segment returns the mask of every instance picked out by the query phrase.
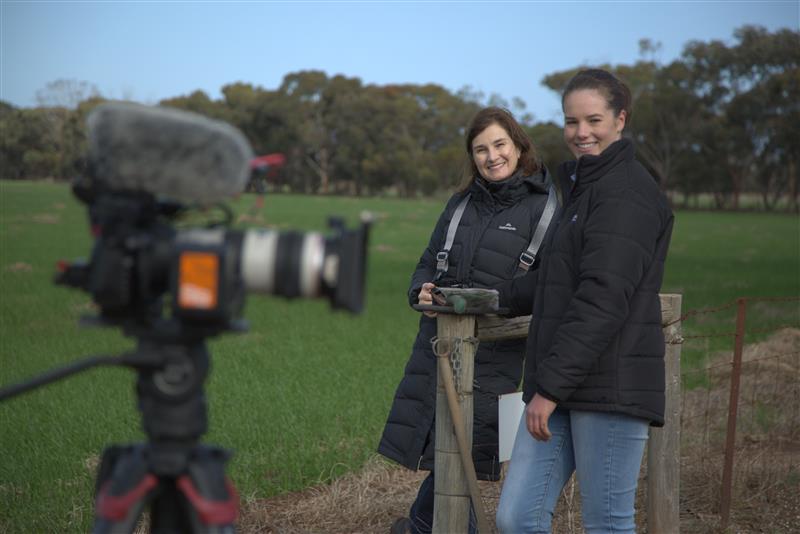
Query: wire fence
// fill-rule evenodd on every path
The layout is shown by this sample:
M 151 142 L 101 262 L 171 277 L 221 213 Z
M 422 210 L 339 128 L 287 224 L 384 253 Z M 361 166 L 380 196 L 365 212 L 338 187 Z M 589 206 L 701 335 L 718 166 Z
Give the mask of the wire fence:
M 681 531 L 689 532 L 800 532 L 800 501 L 797 497 L 800 486 L 800 297 L 782 298 L 741 298 L 718 307 L 689 311 L 681 316 L 682 327 L 681 380 Z
M 789 533 L 800 534 L 800 349 L 800 297 L 762 298 L 742 298 L 711 308 L 693 309 L 681 314 L 681 295 L 661 295 L 666 348 L 667 393 L 666 426 L 652 430 L 637 489 L 637 531 L 649 534 L 706 534 Z M 553 517 L 552 534 L 575 534 L 582 532 L 578 483 L 574 475 L 562 492 Z M 493 515 L 501 485 L 483 487 L 484 504 Z M 501 334 L 516 336 L 518 327 Z
M 679 406 L 667 399 L 667 419 L 672 405 L 676 406 L 675 417 L 662 429 L 651 430 L 650 446 L 658 433 L 663 446 L 645 455 L 637 491 L 637 531 L 649 534 L 672 534 L 677 531 L 694 534 L 800 533 L 800 357 L 800 297 L 772 298 L 742 298 L 714 307 L 675 313 L 670 307 L 681 302 L 662 298 L 667 348 L 667 379 L 674 375 Z M 563 492 L 554 517 L 553 534 L 582 533 L 577 481 L 573 477 Z M 679 480 L 660 485 L 653 477 L 671 478 L 679 470 Z

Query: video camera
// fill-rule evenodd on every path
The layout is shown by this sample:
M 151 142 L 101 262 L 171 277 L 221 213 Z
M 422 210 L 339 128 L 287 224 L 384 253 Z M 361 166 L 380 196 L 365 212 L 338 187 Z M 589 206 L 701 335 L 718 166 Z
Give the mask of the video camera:
M 362 219 L 361 227 L 348 231 L 341 219 L 331 218 L 332 235 L 263 229 L 229 230 L 230 212 L 223 209 L 227 220 L 201 228 L 178 229 L 174 221 L 193 207 L 208 207 L 221 196 L 237 194 L 245 188 L 251 173 L 252 150 L 240 132 L 227 124 L 183 111 L 117 103 L 98 106 L 89 117 L 89 174 L 74 184 L 73 193 L 87 205 L 95 241 L 89 262 L 62 263 L 55 282 L 87 291 L 100 309 L 100 322 L 139 329 L 152 327 L 156 321 L 177 321 L 183 329 L 198 329 L 210 335 L 219 331 L 242 328 L 239 320 L 247 292 L 272 294 L 289 298 L 327 297 L 333 308 L 358 313 L 363 309 L 368 221 Z
M 88 116 L 89 172 L 75 183 L 72 191 L 88 208 L 94 243 L 89 261 L 61 262 L 55 282 L 87 291 L 100 310 L 92 324 L 122 327 L 124 334 L 137 338 L 137 349 L 116 356 L 96 355 L 16 385 L 0 388 L 0 401 L 98 365 L 122 365 L 138 371 L 136 391 L 147 443 L 106 447 L 97 473 L 94 533 L 133 532 L 145 507 L 149 507 L 152 532 L 233 532 L 238 511 L 238 493 L 225 474 L 228 450 L 198 443 L 208 426 L 206 397 L 203 388 L 211 365 L 205 339 L 225 331 L 246 329 L 240 317 L 248 291 L 294 298 L 328 298 L 333 308 L 358 313 L 363 309 L 369 219 L 362 218 L 360 227 L 349 231 L 341 219 L 331 219 L 332 235 L 313 232 L 230 229 L 231 211 L 219 204 L 221 198 L 242 193 L 250 178 L 252 151 L 245 137 L 232 126 L 188 112 L 130 104 L 110 103 L 99 106 Z M 216 206 L 226 217 L 203 227 L 181 227 L 176 223 L 188 211 Z

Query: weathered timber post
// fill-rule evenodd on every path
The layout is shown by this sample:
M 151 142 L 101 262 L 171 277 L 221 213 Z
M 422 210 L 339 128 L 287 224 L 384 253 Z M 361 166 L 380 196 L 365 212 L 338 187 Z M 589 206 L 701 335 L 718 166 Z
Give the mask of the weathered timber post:
M 472 501 L 479 532 L 486 533 L 492 530 L 486 516 L 477 481 L 472 456 L 473 397 L 474 358 L 478 341 L 475 335 L 476 316 L 499 312 L 497 291 L 472 288 L 437 288 L 433 296 L 436 305 L 414 305 L 419 311 L 437 311 L 437 336 L 433 343 L 433 350 L 437 357 L 437 392 L 435 422 L 434 516 L 432 530 L 436 534 L 465 534 L 469 531 L 470 505 Z
M 531 315 L 511 318 L 505 318 L 497 316 L 484 316 L 478 317 L 476 330 L 478 339 L 485 342 L 515 339 L 527 337 L 531 319 Z
M 471 499 L 467 477 L 463 467 L 452 417 L 450 411 L 442 372 L 438 372 L 435 423 L 435 456 L 434 487 L 435 485 L 433 533 L 468 533 Z M 457 397 L 463 419 L 460 423 L 464 431 L 470 463 L 471 459 L 473 428 L 473 385 L 475 345 L 469 342 L 460 344 L 459 364 L 452 372 L 457 386 Z M 437 317 L 437 338 L 448 344 L 447 351 L 452 352 L 453 347 L 449 341 L 457 339 L 465 340 L 474 338 L 475 330 L 475 315 L 453 315 L 440 313 Z
M 662 320 L 666 345 L 665 352 L 665 425 L 661 428 L 651 428 L 647 452 L 648 457 L 647 470 L 647 529 L 650 534 L 679 534 L 680 444 L 681 381 L 680 370 L 680 359 L 682 338 L 680 321 L 682 296 L 678 294 L 662 294 L 661 298 Z

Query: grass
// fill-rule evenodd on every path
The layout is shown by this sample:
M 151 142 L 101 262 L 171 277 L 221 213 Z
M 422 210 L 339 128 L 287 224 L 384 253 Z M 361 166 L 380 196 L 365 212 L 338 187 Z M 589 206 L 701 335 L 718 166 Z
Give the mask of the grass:
M 798 216 L 758 213 L 704 212 L 677 212 L 662 291 L 683 294 L 682 309 L 684 313 L 691 310 L 714 309 L 731 303 L 738 297 L 764 298 L 793 296 L 800 297 L 800 220 Z M 686 388 L 706 384 L 707 376 L 702 372 L 693 372 L 704 367 L 715 352 L 732 350 L 736 319 L 736 306 L 731 306 L 722 310 L 694 315 L 683 322 L 685 341 L 681 354 Z M 800 301 L 763 300 L 748 303 L 745 343 L 757 342 L 782 325 L 800 326 Z
M 415 332 L 417 316 L 405 303 L 407 282 L 443 203 L 441 199 L 420 201 L 267 195 L 264 208 L 258 211 L 250 194 L 231 203 L 245 225 L 324 230 L 328 214 L 343 214 L 352 226 L 360 210 L 368 209 L 380 217 L 371 236 L 366 313 L 357 317 L 331 312 L 325 302 L 249 295 L 245 312 L 251 327 L 247 333 L 225 335 L 209 341 L 213 367 L 207 386 L 210 410 L 210 429 L 205 442 L 222 444 L 235 452 L 228 471 L 245 497 L 264 497 L 302 489 L 314 483 L 329 481 L 360 468 L 373 453 Z M 102 449 L 109 444 L 141 440 L 140 419 L 135 409 L 134 374 L 117 368 L 92 370 L 0 404 L 0 448 L 7 458 L 0 466 L 0 532 L 82 532 L 91 524 L 94 468 Z M 77 327 L 80 315 L 91 311 L 87 294 L 52 285 L 55 261 L 88 255 L 91 243 L 84 208 L 62 184 L 0 182 L 0 385 L 6 385 L 90 355 L 126 351 L 134 344 L 115 330 Z M 678 212 L 663 291 L 684 294 L 683 311 L 720 305 L 740 296 L 783 296 L 800 294 L 800 231 L 797 216 L 757 213 L 720 213 Z M 763 301 L 751 320 L 763 325 L 799 320 L 797 306 Z M 731 327 L 729 311 L 704 315 L 686 323 L 687 333 L 700 334 Z M 699 351 L 685 359 L 690 366 L 703 358 Z M 716 342 L 729 348 L 730 338 L 712 338 L 711 349 Z
M 691 195 L 688 199 L 681 193 L 677 192 L 673 192 L 670 196 L 673 203 L 678 206 L 693 209 L 716 209 L 717 203 L 715 197 L 712 193 L 696 193 Z M 764 202 L 763 195 L 755 192 L 744 192 L 739 195 L 739 210 L 744 210 L 767 211 Z M 781 195 L 771 210 L 776 211 L 789 212 L 797 210 L 797 206 L 792 201 L 789 195 Z M 731 201 L 730 194 L 726 200 Z

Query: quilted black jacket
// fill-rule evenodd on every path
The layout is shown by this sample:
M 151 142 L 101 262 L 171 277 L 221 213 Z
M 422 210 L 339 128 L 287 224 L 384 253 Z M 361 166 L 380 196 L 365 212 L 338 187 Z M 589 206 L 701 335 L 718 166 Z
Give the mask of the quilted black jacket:
M 557 176 L 566 200 L 560 215 L 553 223 L 541 257 L 538 272 L 508 284 L 501 290 L 501 305 L 510 307 L 518 315 L 533 314 L 527 347 L 523 400 L 527 403 L 536 392 L 569 409 L 619 412 L 647 419 L 656 427 L 664 424 L 664 347 L 659 296 L 674 217 L 655 180 L 634 157 L 635 148 L 629 140 L 623 139 L 612 144 L 600 156 L 587 156 L 561 166 Z
M 449 270 L 438 282 L 437 286 L 493 287 L 513 277 L 516 271 L 520 255 L 527 247 L 546 203 L 549 175 L 544 171 L 532 177 L 513 177 L 501 183 L 490 183 L 478 178 L 469 189 L 471 196 L 461 220 L 449 256 Z M 416 338 L 402 379 L 397 389 L 378 449 L 379 453 L 411 469 L 433 469 L 436 362 L 429 340 L 436 335 L 436 320 L 422 316 Z M 520 385 L 524 355 L 524 339 L 480 344 L 476 353 L 474 392 L 473 456 L 478 477 L 495 481 L 499 477 L 497 422 L 497 402 L 500 394 L 516 391 Z M 452 215 L 465 193 L 458 193 L 449 200 L 413 273 L 408 294 L 409 304 L 416 304 L 422 283 L 433 281 L 436 271 L 436 253 L 442 249 Z

